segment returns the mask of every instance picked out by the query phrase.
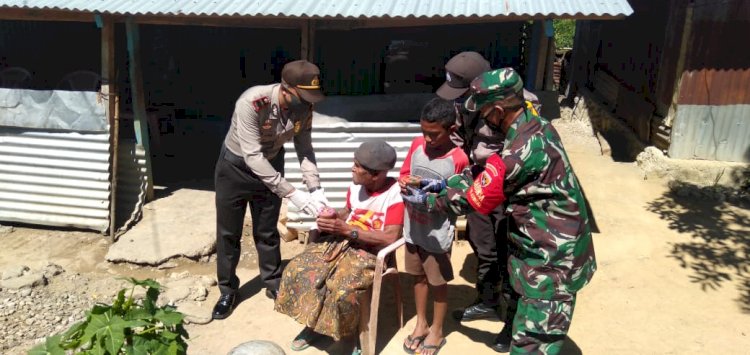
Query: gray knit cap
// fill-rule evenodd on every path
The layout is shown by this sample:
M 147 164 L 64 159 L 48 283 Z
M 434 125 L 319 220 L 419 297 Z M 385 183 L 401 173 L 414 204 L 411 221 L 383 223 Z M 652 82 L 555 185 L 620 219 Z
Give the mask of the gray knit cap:
M 387 171 L 393 168 L 396 162 L 396 154 L 395 149 L 386 142 L 382 140 L 370 140 L 362 143 L 357 149 L 354 154 L 355 159 L 365 168 L 375 171 Z

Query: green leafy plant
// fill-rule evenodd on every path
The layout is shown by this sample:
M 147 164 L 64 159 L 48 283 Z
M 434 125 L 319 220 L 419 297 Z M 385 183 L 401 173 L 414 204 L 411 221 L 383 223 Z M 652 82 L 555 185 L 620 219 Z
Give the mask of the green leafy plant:
M 572 48 L 574 40 L 576 23 L 575 20 L 569 19 L 553 19 L 554 27 L 554 35 L 556 47 L 559 49 L 564 48 Z
M 173 355 L 186 353 L 188 334 L 183 326 L 184 315 L 171 306 L 157 307 L 156 302 L 160 293 L 161 285 L 152 279 L 140 280 L 132 278 L 124 278 L 132 284 L 126 299 L 127 288 L 119 291 L 112 305 L 97 304 L 88 312 L 85 320 L 75 324 L 63 333 L 49 337 L 41 344 L 30 350 L 28 355 L 58 354 L 63 355 L 71 351 L 77 354 L 95 355 L 136 354 L 154 354 Z M 136 287 L 147 288 L 146 297 L 142 300 L 136 301 L 133 296 Z

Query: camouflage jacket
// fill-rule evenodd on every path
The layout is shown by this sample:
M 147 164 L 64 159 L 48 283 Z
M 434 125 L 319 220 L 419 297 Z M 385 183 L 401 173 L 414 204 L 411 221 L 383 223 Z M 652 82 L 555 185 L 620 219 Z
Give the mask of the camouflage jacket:
M 505 212 L 509 217 L 508 237 L 511 244 L 511 256 L 508 263 L 512 286 L 520 295 L 536 299 L 566 299 L 587 284 L 596 270 L 595 256 L 585 201 L 578 181 L 573 171 L 558 134 L 548 121 L 534 114 L 528 109 L 509 127 L 502 151 L 488 159 L 485 170 L 475 178 L 470 172 L 448 178 L 448 188 L 437 194 L 430 195 L 427 200 L 428 208 L 435 208 L 462 215 L 473 209 L 486 214 L 502 203 L 506 205 Z

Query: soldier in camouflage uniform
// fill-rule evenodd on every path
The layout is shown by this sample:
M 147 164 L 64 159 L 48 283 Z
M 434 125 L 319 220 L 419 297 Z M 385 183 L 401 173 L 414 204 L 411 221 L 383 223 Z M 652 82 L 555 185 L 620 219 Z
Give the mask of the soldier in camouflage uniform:
M 570 325 L 578 291 L 590 281 L 596 269 L 595 258 L 587 210 L 580 186 L 564 150 L 559 136 L 551 124 L 525 107 L 521 94 L 523 84 L 518 74 L 510 67 L 484 73 L 471 82 L 472 97 L 465 103 L 468 110 L 479 111 L 486 123 L 503 131 L 505 138 L 502 151 L 490 157 L 483 172 L 474 178 L 470 173 L 455 176 L 445 181 L 423 183 L 423 190 L 414 189 L 403 199 L 424 204 L 430 209 L 439 209 L 462 215 L 472 210 L 487 214 L 502 203 L 509 220 L 508 236 L 511 253 L 507 265 L 518 306 L 515 315 L 510 315 L 492 347 L 495 351 L 517 354 L 559 354 Z

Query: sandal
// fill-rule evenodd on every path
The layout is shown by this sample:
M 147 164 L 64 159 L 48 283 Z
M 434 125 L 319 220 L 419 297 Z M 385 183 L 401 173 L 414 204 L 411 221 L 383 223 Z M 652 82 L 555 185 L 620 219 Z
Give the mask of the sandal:
M 301 331 L 294 339 L 290 345 L 290 348 L 294 351 L 301 351 L 306 349 L 315 341 L 320 338 L 321 334 L 315 332 L 311 329 L 307 327 Z
M 408 335 L 405 342 L 403 343 L 403 347 L 404 351 L 408 354 L 415 354 L 416 350 L 418 350 L 420 347 L 422 343 L 427 336 L 427 335 L 412 337 L 412 335 Z M 410 348 L 416 343 L 417 347 L 414 349 Z
M 442 338 L 444 339 L 437 345 L 425 345 L 423 342 L 420 351 L 422 354 L 425 349 L 430 350 L 436 350 L 431 354 L 433 355 L 437 355 L 441 349 L 447 342 L 446 338 Z

